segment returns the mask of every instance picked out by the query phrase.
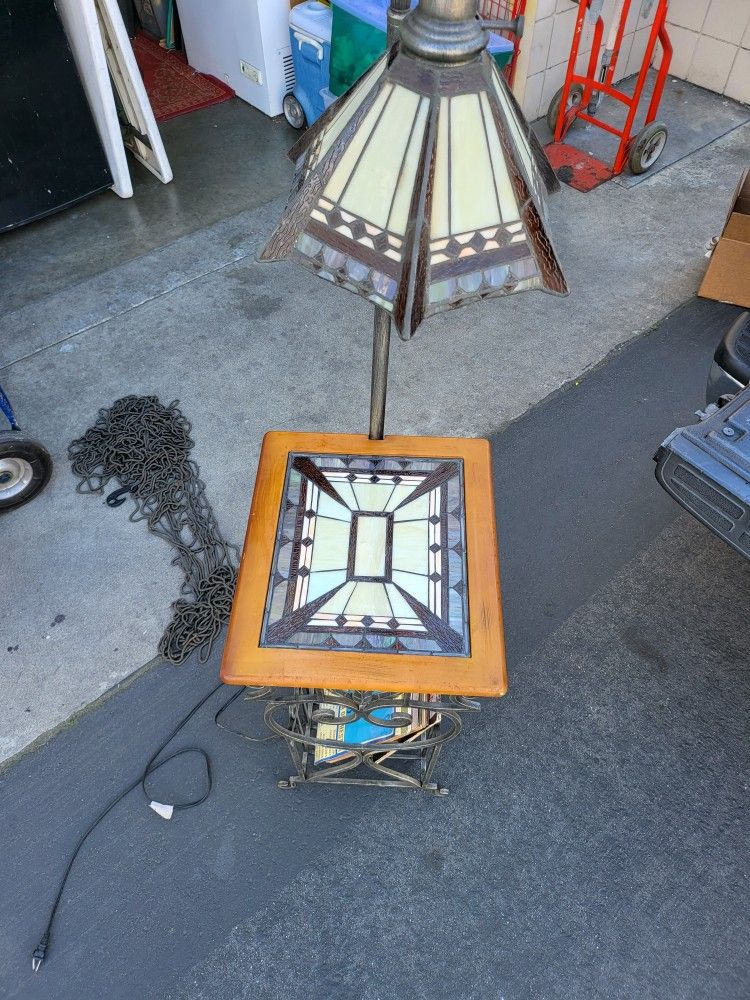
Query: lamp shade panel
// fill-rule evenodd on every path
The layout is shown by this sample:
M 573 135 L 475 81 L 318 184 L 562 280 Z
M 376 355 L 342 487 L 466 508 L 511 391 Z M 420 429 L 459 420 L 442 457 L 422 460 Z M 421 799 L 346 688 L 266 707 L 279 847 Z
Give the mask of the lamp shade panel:
M 297 165 L 293 191 L 282 219 L 258 259 L 263 260 L 294 259 L 329 280 L 389 310 L 402 339 L 409 339 L 427 316 L 474 300 L 534 289 L 565 295 L 568 288 L 544 225 L 546 194 L 559 186 L 547 159 L 493 60 L 485 51 L 465 64 L 443 65 L 416 58 L 397 44 L 303 136 L 290 153 Z

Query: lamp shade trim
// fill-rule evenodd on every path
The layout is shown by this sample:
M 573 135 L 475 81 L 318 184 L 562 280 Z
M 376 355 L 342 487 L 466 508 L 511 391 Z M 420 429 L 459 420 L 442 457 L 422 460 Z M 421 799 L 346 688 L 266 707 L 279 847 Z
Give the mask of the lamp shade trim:
M 291 152 L 296 158 L 295 184 L 284 215 L 258 259 L 275 260 L 290 257 L 321 276 L 389 310 L 402 339 L 409 339 L 427 316 L 474 300 L 534 289 L 567 295 L 567 286 L 544 224 L 545 195 L 559 186 L 546 157 L 496 66 L 486 52 L 465 65 L 442 65 L 415 58 L 395 45 L 304 135 Z

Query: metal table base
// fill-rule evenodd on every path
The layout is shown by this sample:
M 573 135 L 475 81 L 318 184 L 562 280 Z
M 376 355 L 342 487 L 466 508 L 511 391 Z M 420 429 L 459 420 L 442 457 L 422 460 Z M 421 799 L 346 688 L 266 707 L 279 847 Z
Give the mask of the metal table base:
M 479 710 L 479 703 L 463 696 L 448 696 L 422 701 L 401 694 L 354 691 L 324 691 L 320 689 L 293 689 L 265 703 L 264 720 L 271 732 L 286 741 L 296 772 L 278 783 L 280 788 L 293 789 L 303 784 L 347 784 L 393 788 L 416 789 L 438 795 L 448 795 L 448 789 L 433 780 L 434 769 L 443 747 L 458 737 L 462 729 L 462 712 Z M 341 729 L 361 719 L 384 730 L 384 737 L 376 742 L 352 743 L 342 738 L 323 738 L 317 735 L 320 725 L 330 725 Z M 412 710 L 428 712 L 429 726 L 415 733 L 399 736 L 399 731 L 407 731 L 412 722 Z M 315 762 L 316 746 L 334 750 L 335 761 Z M 388 718 L 382 718 L 382 710 L 388 710 Z

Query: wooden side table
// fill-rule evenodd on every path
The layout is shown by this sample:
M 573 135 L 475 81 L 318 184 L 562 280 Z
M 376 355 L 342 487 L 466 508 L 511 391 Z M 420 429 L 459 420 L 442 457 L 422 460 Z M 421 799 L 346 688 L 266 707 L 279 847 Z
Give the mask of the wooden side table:
M 224 683 L 291 689 L 266 705 L 264 719 L 271 730 L 286 739 L 297 772 L 282 787 L 308 782 L 365 783 L 446 793 L 431 778 L 440 749 L 461 732 L 461 713 L 480 707 L 472 698 L 504 695 L 507 686 L 489 444 L 479 439 L 396 437 L 374 440 L 358 435 L 269 432 L 264 439 L 221 673 Z

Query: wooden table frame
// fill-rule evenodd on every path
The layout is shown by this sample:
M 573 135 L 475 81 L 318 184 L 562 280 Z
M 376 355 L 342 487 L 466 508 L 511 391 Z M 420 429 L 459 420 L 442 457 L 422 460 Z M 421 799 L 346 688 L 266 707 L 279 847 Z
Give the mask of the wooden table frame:
M 295 688 L 429 693 L 464 696 L 501 696 L 507 687 L 490 450 L 487 440 L 479 439 L 390 436 L 378 441 L 355 435 L 271 431 L 264 437 L 236 592 L 220 674 L 224 683 Z M 274 648 L 259 645 L 289 453 L 297 453 L 463 460 L 463 469 L 470 648 L 467 656 L 400 654 L 360 651 Z

